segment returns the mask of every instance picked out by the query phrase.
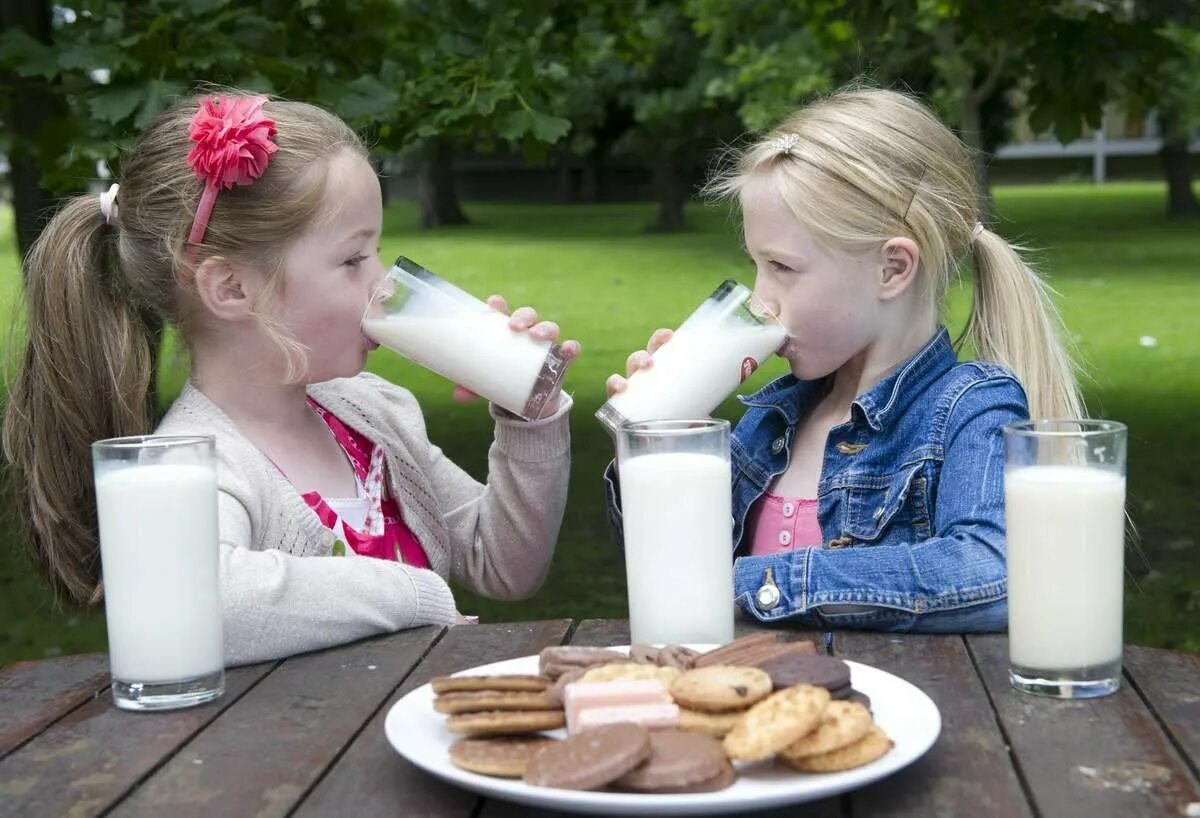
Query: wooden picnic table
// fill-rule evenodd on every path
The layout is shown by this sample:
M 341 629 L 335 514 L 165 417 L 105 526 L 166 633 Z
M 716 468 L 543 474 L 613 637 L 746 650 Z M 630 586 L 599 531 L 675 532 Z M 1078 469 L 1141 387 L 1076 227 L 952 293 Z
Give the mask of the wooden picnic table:
M 542 647 L 559 644 L 606 645 L 628 643 L 628 622 L 617 620 L 549 621 L 416 629 L 307 655 L 227 671 L 227 694 L 209 706 L 157 714 L 129 713 L 113 707 L 107 687 L 107 656 L 92 654 L 16 664 L 0 670 L 0 816 L 370 816 L 545 816 L 557 814 L 476 796 L 425 774 L 395 753 L 385 739 L 383 721 L 392 703 L 431 678 L 477 665 L 537 653 Z M 1092 701 L 1058 701 L 1018 694 L 1008 686 L 1004 636 L 931 636 L 838 632 L 832 652 L 900 675 L 923 689 L 942 710 L 943 733 L 926 756 L 889 778 L 843 796 L 766 813 L 770 815 L 840 816 L 1190 816 L 1200 815 L 1200 654 L 1127 646 L 1124 685 L 1118 694 Z M 757 629 L 755 623 L 741 622 L 740 634 Z M 782 631 L 787 639 L 813 635 Z

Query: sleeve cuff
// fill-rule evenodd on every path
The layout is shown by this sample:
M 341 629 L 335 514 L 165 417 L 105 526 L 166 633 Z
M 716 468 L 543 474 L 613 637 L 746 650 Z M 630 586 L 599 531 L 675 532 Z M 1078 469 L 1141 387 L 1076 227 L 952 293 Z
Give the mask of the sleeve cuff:
M 488 408 L 496 424 L 495 439 L 501 452 L 515 459 L 528 462 L 541 462 L 560 458 L 569 454 L 570 446 L 569 413 L 574 401 L 564 391 L 560 397 L 559 405 L 554 415 L 534 421 L 524 421 L 506 412 L 493 404 Z
M 408 574 L 413 583 L 416 596 L 416 603 L 414 617 L 409 627 L 423 625 L 453 625 L 457 620 L 457 610 L 453 595 L 447 583 L 432 570 L 420 569 L 409 569 Z

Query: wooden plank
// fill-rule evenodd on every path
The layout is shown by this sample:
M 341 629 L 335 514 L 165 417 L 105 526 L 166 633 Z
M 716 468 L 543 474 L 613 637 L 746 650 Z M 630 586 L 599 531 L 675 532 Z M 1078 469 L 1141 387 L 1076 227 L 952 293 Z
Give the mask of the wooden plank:
M 383 724 L 390 707 L 407 693 L 435 677 L 487 663 L 538 653 L 543 647 L 561 643 L 569 632 L 569 620 L 461 626 L 451 628 L 380 711 L 373 717 L 347 750 L 299 806 L 296 816 L 374 815 L 409 816 L 470 816 L 479 800 L 474 794 L 451 786 L 419 770 L 397 754 L 386 740 Z
M 841 632 L 835 640 L 836 654 L 895 674 L 922 689 L 937 704 L 944 724 L 938 740 L 926 755 L 895 775 L 851 795 L 851 812 L 857 818 L 868 816 L 1027 816 L 1032 814 L 982 683 L 977 674 L 961 636 L 928 636 Z
M 1194 774 L 1200 769 L 1200 653 L 1182 652 L 1126 645 L 1124 656 L 1125 670 L 1137 689 L 1148 702 L 1170 734 L 1176 745 L 1187 757 Z
M 52 723 L 105 689 L 109 683 L 109 666 L 106 654 L 92 653 L 47 660 L 16 663 L 0 670 L 0 758 L 4 757 Z
M 108 692 L 90 700 L 0 762 L 0 818 L 11 816 L 48 815 L 81 818 L 102 813 L 145 776 L 212 721 L 275 667 L 272 663 L 228 670 L 225 695 L 215 702 L 195 708 L 161 713 L 137 713 L 116 709 Z
M 594 619 L 581 621 L 569 640 L 572 645 L 604 647 L 605 646 L 629 644 L 629 625 L 627 620 Z M 477 818 L 564 818 L 569 814 L 554 810 L 545 810 L 488 798 Z M 837 818 L 843 814 L 841 799 L 834 797 L 804 805 L 804 818 Z M 780 640 L 793 641 L 797 639 L 810 639 L 823 646 L 823 640 L 820 634 L 800 631 L 780 631 Z M 768 811 L 756 810 L 754 814 L 763 818 L 783 818 L 797 815 L 797 806 Z M 735 636 L 742 636 L 764 629 L 755 621 L 743 619 L 735 623 Z
M 445 629 L 441 627 L 423 627 L 288 659 L 179 752 L 112 812 L 119 816 L 208 816 L 216 812 L 233 815 L 282 816 L 289 812 L 424 656 Z
M 1089 700 L 1059 700 L 1020 693 L 1011 688 L 1007 673 L 1008 658 L 1007 639 L 1002 636 L 970 636 L 967 642 L 1010 744 L 1020 773 L 1039 813 L 1057 818 L 1114 816 L 1187 815 L 1188 805 L 1200 801 L 1200 786 L 1134 689 L 1127 685 L 1111 696 Z
M 570 640 L 571 644 L 587 646 L 629 645 L 630 637 L 628 620 L 616 619 L 591 619 L 580 621 Z M 813 631 L 786 629 L 777 627 L 767 628 L 756 620 L 740 617 L 735 620 L 735 637 L 740 637 L 766 630 L 776 633 L 780 641 L 786 642 L 807 640 L 816 643 L 819 650 L 824 651 L 824 634 Z

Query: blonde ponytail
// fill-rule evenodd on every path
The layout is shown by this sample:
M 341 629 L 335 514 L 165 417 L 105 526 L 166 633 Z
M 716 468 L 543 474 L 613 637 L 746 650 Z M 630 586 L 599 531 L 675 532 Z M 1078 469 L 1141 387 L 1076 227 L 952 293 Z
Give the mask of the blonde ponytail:
M 151 432 L 150 380 L 153 375 L 150 330 L 141 310 L 123 290 L 115 264 L 112 229 L 106 225 L 96 196 L 79 196 L 68 202 L 54 217 L 31 248 L 25 264 L 26 279 L 27 337 L 4 414 L 3 447 L 12 469 L 11 482 L 24 539 L 38 567 L 58 595 L 80 603 L 97 601 L 100 594 L 100 569 L 90 446 L 93 440 Z
M 1015 373 L 1027 391 L 1031 419 L 1072 418 L 1087 417 L 1071 359 L 1062 337 L 1062 321 L 1052 298 L 1052 290 L 1003 237 L 984 229 L 972 241 L 975 272 L 974 296 L 963 339 L 974 348 L 979 358 L 1005 365 Z

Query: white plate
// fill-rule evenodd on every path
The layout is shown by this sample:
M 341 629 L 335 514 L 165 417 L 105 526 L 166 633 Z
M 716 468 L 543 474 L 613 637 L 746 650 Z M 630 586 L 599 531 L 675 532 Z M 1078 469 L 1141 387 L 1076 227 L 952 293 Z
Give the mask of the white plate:
M 738 764 L 739 778 L 733 786 L 718 792 L 690 794 L 642 794 L 578 791 L 531 786 L 517 780 L 495 778 L 469 772 L 450 763 L 448 749 L 460 736 L 445 729 L 445 716 L 433 711 L 434 692 L 427 683 L 407 694 L 390 709 L 385 720 L 385 733 L 392 746 L 414 765 L 455 785 L 491 797 L 537 806 L 581 813 L 608 814 L 696 815 L 762 809 L 815 800 L 855 789 L 889 775 L 915 761 L 933 745 L 940 731 L 940 713 L 932 700 L 913 684 L 881 670 L 848 660 L 853 686 L 870 697 L 874 719 L 896 744 L 883 758 L 854 770 L 830 774 L 798 774 L 779 769 L 771 761 L 754 764 Z M 528 656 L 474 668 L 455 675 L 537 674 L 538 656 Z M 561 737 L 565 732 L 560 730 L 548 733 Z

